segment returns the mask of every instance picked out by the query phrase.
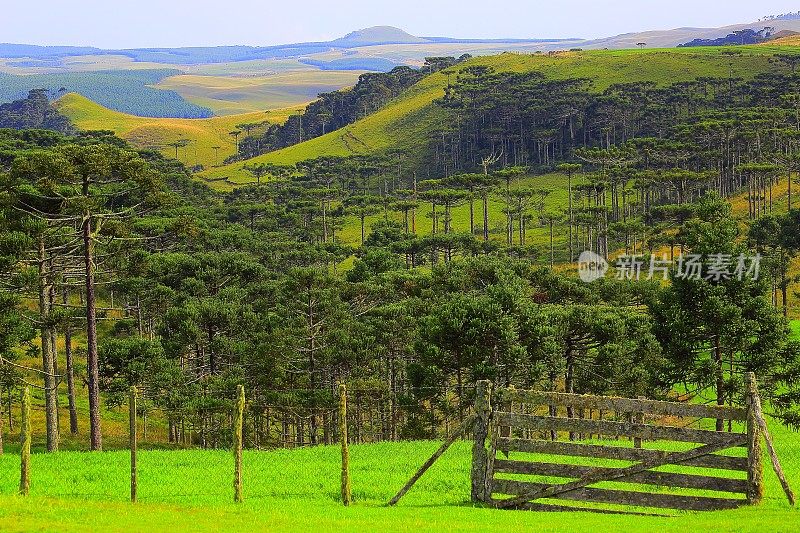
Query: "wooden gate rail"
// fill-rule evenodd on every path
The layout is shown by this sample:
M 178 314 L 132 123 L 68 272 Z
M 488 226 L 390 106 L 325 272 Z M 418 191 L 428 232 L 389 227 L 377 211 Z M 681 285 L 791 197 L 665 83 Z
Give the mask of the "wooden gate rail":
M 747 408 L 689 404 L 649 400 L 507 389 L 499 389 L 492 398 L 489 382 L 479 382 L 475 413 L 472 483 L 474 501 L 491 503 L 498 507 L 548 509 L 549 499 L 682 510 L 728 509 L 760 501 L 763 490 L 759 429 L 754 413 L 757 397 L 754 378 L 748 375 Z M 640 440 L 694 443 L 700 446 L 683 451 L 672 451 L 576 442 L 574 436 L 585 435 L 600 435 L 605 438 L 626 437 L 640 446 Z M 667 417 L 744 421 L 745 431 L 727 433 L 669 425 L 658 420 Z M 621 467 L 560 464 L 551 460 L 507 456 L 512 452 L 519 452 L 559 456 L 632 461 L 631 466 Z M 648 491 L 647 486 L 713 491 L 728 494 L 732 497 L 686 495 Z M 573 418 L 577 409 L 624 414 L 627 421 L 596 420 L 591 418 Z M 665 464 L 709 469 L 707 474 L 654 471 Z M 602 482 L 642 485 L 642 489 L 592 487 Z M 734 457 L 715 453 L 731 448 L 747 448 L 747 457 Z M 718 470 L 747 473 L 747 480 L 719 476 Z M 561 484 L 548 484 L 526 476 L 566 478 Z M 511 404 L 524 405 L 526 413 L 511 412 Z M 557 441 L 565 433 L 571 436 L 570 442 Z M 566 408 L 567 417 L 559 416 L 559 407 Z M 506 452 L 506 458 L 497 457 L 497 450 Z M 549 416 L 527 413 L 540 413 L 544 407 Z M 503 408 L 493 410 L 492 401 Z M 491 438 L 490 447 L 486 448 L 486 438 Z M 513 479 L 496 474 L 514 475 Z
M 747 418 L 747 409 L 725 406 L 681 403 L 652 400 L 601 396 L 582 395 L 550 392 L 530 391 L 511 389 L 501 389 L 497 391 L 498 404 L 513 402 L 540 405 L 551 405 L 620 412 L 641 413 L 646 415 L 720 419 L 739 421 L 745 422 Z
M 500 438 L 498 448 L 505 450 L 541 454 L 634 461 L 654 460 L 677 455 L 679 453 L 659 450 L 636 448 L 627 448 L 619 446 L 608 446 L 593 444 L 580 444 L 568 442 L 538 441 L 513 438 Z M 746 457 L 736 457 L 712 454 L 695 458 L 681 463 L 686 466 L 746 472 L 748 468 L 748 461 Z
M 618 436 L 623 437 L 640 438 L 648 440 L 664 440 L 695 443 L 713 444 L 725 440 L 731 441 L 731 447 L 736 446 L 741 439 L 736 437 L 737 433 L 724 433 L 713 431 L 678 427 L 597 420 L 528 415 L 503 412 L 496 412 L 494 416 L 498 426 L 507 426 L 531 430 L 546 430 L 567 431 L 576 433 L 597 434 L 612 437 Z

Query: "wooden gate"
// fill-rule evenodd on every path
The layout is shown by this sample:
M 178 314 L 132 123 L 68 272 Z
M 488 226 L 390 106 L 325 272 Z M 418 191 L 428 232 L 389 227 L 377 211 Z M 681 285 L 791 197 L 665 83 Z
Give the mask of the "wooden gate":
M 499 507 L 544 510 L 599 510 L 605 512 L 621 512 L 605 505 L 587 509 L 579 506 L 565 505 L 566 501 L 666 509 L 693 510 L 728 509 L 759 502 L 763 493 L 761 454 L 753 402 L 757 395 L 754 378 L 748 375 L 747 409 L 637 399 L 501 389 L 492 395 L 490 382 L 480 382 L 477 389 L 472 474 L 472 499 Z M 733 432 L 719 432 L 690 426 L 709 419 L 731 421 Z M 681 465 L 666 472 L 660 468 L 668 465 Z M 620 467 L 620 460 L 629 464 Z

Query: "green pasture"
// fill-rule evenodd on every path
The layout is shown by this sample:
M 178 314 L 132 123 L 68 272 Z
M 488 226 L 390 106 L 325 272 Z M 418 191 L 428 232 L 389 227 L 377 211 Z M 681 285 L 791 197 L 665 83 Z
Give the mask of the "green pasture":
M 18 455 L 9 453 L 0 458 L 0 531 L 187 531 L 198 530 L 235 531 L 245 530 L 296 531 L 406 531 L 414 529 L 450 531 L 498 531 L 521 530 L 556 531 L 688 531 L 793 531 L 800 518 L 800 512 L 789 507 L 774 476 L 765 463 L 766 494 L 763 505 L 728 511 L 704 512 L 664 512 L 665 518 L 575 512 L 563 513 L 491 510 L 469 504 L 470 443 L 461 441 L 446 453 L 394 509 L 384 505 L 439 444 L 435 442 L 408 442 L 353 446 L 350 451 L 354 505 L 345 509 L 339 502 L 339 447 L 244 452 L 244 504 L 232 504 L 232 453 L 223 450 L 141 451 L 139 459 L 139 503 L 128 504 L 128 452 L 120 451 L 96 453 L 66 452 L 33 455 L 31 497 L 15 496 L 18 471 Z M 790 483 L 800 483 L 800 437 L 773 422 L 774 437 Z M 547 458 L 549 462 L 564 462 L 564 458 Z

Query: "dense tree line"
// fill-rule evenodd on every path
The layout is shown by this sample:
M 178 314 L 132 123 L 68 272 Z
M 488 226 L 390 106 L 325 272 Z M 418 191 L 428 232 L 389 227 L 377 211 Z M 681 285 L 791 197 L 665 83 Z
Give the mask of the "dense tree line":
M 718 46 L 745 45 L 749 45 L 761 43 L 770 40 L 775 32 L 775 28 L 771 27 L 767 27 L 759 30 L 748 28 L 734 31 L 723 37 L 708 39 L 694 39 L 690 42 L 678 45 L 680 47 Z
M 388 72 L 368 73 L 361 75 L 355 87 L 320 94 L 318 99 L 308 105 L 301 114 L 290 116 L 284 125 L 271 125 L 263 134 L 255 136 L 246 135 L 239 144 L 239 152 L 230 160 L 248 159 L 267 152 L 290 146 L 341 128 L 377 111 L 392 99 L 430 73 L 455 65 L 469 57 L 465 55 L 458 59 L 450 57 L 435 57 L 427 58 L 424 66 L 419 69 L 403 66 L 396 67 Z
M 727 180 L 740 160 L 787 152 L 796 145 L 800 76 L 796 71 L 798 55 L 775 56 L 775 72 L 759 75 L 752 80 L 729 78 L 703 78 L 662 87 L 650 82 L 618 84 L 600 92 L 592 91 L 591 80 L 579 79 L 552 80 L 535 71 L 527 73 L 499 73 L 488 67 L 474 66 L 462 68 L 439 102 L 454 115 L 445 130 L 434 132 L 436 161 L 440 172 L 447 174 L 480 167 L 481 159 L 493 151 L 502 154 L 501 164 L 551 168 L 560 161 L 573 159 L 578 148 L 641 147 L 654 152 L 641 162 L 647 168 L 685 168 L 693 170 L 722 169 Z
M 67 134 L 72 132 L 74 128 L 68 119 L 51 106 L 46 90 L 41 89 L 30 90 L 27 98 L 0 105 L 0 128 L 19 129 L 50 130 Z

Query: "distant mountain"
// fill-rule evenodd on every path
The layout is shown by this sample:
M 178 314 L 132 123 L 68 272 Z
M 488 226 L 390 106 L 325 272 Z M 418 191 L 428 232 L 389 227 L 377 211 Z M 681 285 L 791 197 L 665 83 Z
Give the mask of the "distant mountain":
M 333 46 L 363 46 L 385 44 L 416 44 L 429 42 L 426 38 L 416 37 L 398 28 L 390 26 L 376 26 L 355 31 L 327 43 Z
M 66 60 L 75 56 L 123 56 L 135 61 L 185 67 L 262 60 L 292 59 L 304 64 L 331 70 L 357 70 L 386 71 L 399 64 L 420 66 L 428 56 L 492 55 L 508 51 L 520 53 L 544 52 L 574 48 L 593 49 L 618 49 L 645 46 L 649 48 L 669 48 L 698 40 L 711 41 L 748 29 L 758 32 L 769 26 L 771 34 L 783 32 L 800 32 L 800 19 L 786 17 L 718 28 L 681 28 L 630 33 L 590 40 L 576 38 L 564 39 L 479 39 L 444 37 L 418 37 L 393 26 L 377 26 L 358 30 L 331 41 L 299 43 L 269 46 L 236 46 L 126 49 L 108 50 L 90 47 L 42 46 L 11 44 L 0 44 L 0 57 L 7 60 L 0 63 L 7 73 L 19 69 L 29 69 L 24 73 L 68 71 L 83 63 Z M 385 47 L 379 51 L 372 48 L 379 45 Z

